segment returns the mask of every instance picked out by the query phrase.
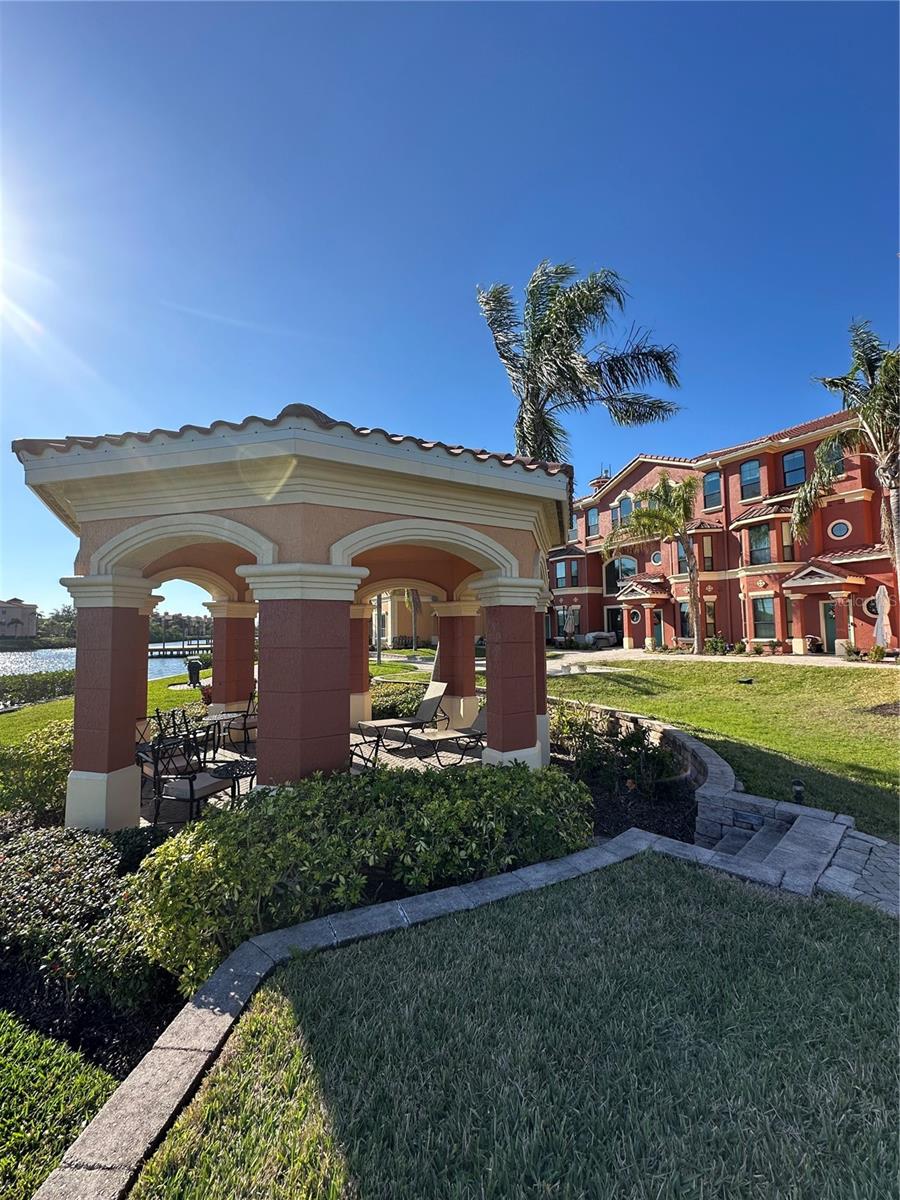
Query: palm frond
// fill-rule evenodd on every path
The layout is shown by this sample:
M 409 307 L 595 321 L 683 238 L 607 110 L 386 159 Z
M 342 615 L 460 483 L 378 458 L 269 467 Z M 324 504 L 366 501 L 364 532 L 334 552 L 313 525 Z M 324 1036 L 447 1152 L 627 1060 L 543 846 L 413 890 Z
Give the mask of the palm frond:
M 850 340 L 852 357 L 850 374 L 862 373 L 870 387 L 874 384 L 887 348 L 878 336 L 871 328 L 869 320 L 851 322 L 850 331 Z
M 509 376 L 515 391 L 521 372 L 521 325 L 510 286 L 496 283 L 486 290 L 477 289 L 478 302 L 492 335 L 498 355 Z
M 603 402 L 615 424 L 627 427 L 642 425 L 666 420 L 679 410 L 679 406 L 673 402 L 643 394 L 631 393 L 623 393 L 613 397 L 605 397 Z

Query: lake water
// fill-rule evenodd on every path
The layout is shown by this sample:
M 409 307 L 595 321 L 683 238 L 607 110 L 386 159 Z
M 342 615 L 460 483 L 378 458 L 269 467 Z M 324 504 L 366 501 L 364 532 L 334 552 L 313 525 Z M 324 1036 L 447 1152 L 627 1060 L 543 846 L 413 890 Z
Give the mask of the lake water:
M 33 651 L 7 652 L 0 652 L 0 675 L 11 674 L 30 674 L 39 672 L 72 669 L 75 665 L 75 648 L 65 649 L 45 649 Z M 159 679 L 169 676 L 187 674 L 183 660 L 179 658 L 147 658 L 147 680 Z

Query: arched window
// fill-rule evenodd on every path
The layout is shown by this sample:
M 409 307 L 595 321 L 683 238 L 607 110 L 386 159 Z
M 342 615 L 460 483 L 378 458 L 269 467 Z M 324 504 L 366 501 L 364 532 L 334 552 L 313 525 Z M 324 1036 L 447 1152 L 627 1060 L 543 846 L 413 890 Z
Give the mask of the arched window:
M 703 488 L 704 508 L 709 509 L 721 506 L 722 502 L 721 481 L 721 474 L 717 469 L 706 473 L 703 478 Z
M 605 569 L 605 589 L 607 594 L 613 594 L 617 593 L 624 579 L 637 573 L 638 564 L 635 558 L 628 556 L 622 556 L 607 563 Z
M 633 510 L 633 504 L 631 498 L 626 496 L 621 499 L 619 503 L 619 517 L 621 521 L 626 520 L 631 514 Z

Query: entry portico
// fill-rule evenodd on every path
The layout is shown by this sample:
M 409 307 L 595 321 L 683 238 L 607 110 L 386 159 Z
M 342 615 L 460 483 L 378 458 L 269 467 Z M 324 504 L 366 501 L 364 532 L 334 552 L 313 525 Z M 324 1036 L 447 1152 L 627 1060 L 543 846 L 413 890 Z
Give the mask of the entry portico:
M 14 442 L 28 484 L 80 540 L 74 575 L 64 579 L 78 612 L 74 757 L 67 798 L 67 824 L 111 829 L 138 824 L 139 778 L 134 762 L 134 722 L 145 702 L 147 615 L 166 581 L 181 577 L 208 590 L 214 625 L 213 705 L 226 708 L 247 699 L 252 688 L 254 625 L 258 618 L 258 778 L 262 784 L 292 781 L 317 770 L 340 770 L 348 761 L 351 723 L 368 716 L 367 599 L 383 585 L 414 587 L 434 596 L 441 643 L 438 672 L 447 684 L 453 723 L 469 724 L 475 702 L 474 618 L 484 610 L 488 665 L 488 735 L 484 761 L 540 763 L 546 752 L 543 613 L 549 600 L 544 562 L 568 526 L 571 468 L 350 426 L 305 405 L 292 405 L 275 417 L 118 435 Z

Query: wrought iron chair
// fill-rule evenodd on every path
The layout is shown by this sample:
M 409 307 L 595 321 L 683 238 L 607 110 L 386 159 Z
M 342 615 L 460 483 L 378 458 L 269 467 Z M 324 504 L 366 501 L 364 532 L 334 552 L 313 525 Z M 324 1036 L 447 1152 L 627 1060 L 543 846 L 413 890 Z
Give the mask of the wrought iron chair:
M 414 745 L 422 749 L 421 757 L 430 752 L 441 768 L 450 765 L 459 765 L 474 751 L 483 749 L 487 731 L 487 708 L 481 708 L 472 724 L 466 728 L 426 729 L 414 732 L 410 736 Z M 456 756 L 456 763 L 447 763 L 443 761 L 441 755 L 448 752 Z
M 359 728 L 364 740 L 356 746 L 351 757 L 358 757 L 364 765 L 374 765 L 386 737 L 393 731 L 401 737 L 399 749 L 407 745 L 411 733 L 441 722 L 449 725 L 449 718 L 440 706 L 448 684 L 434 681 L 428 687 L 413 718 L 385 718 L 360 722 Z
M 152 742 L 149 752 L 139 752 L 138 761 L 144 776 L 152 777 L 154 809 L 153 824 L 157 824 L 163 801 L 174 801 L 188 804 L 188 820 L 200 815 L 203 801 L 214 795 L 232 789 L 232 780 L 214 775 L 207 770 L 207 753 L 194 731 L 175 737 L 159 737 Z

